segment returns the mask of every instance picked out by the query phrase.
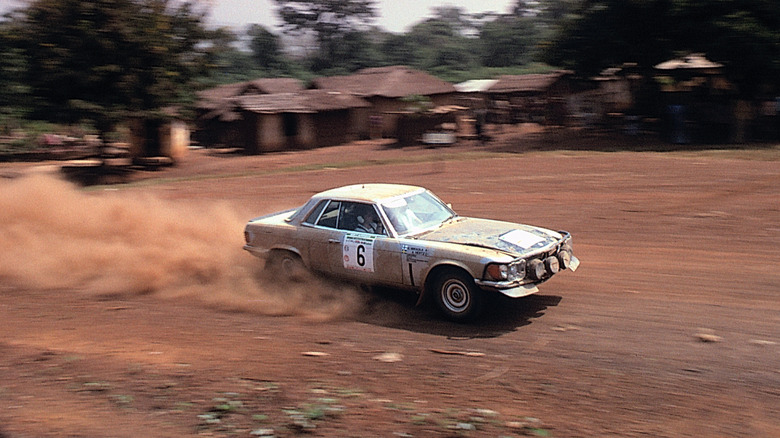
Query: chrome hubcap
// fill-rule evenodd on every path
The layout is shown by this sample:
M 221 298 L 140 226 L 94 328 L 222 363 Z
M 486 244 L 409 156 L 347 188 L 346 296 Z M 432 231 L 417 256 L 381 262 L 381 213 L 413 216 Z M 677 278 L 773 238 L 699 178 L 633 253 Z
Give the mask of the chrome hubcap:
M 443 292 L 443 302 L 447 309 L 453 312 L 462 312 L 469 306 L 469 295 L 465 285 L 456 280 L 451 280 L 444 284 L 442 294 Z

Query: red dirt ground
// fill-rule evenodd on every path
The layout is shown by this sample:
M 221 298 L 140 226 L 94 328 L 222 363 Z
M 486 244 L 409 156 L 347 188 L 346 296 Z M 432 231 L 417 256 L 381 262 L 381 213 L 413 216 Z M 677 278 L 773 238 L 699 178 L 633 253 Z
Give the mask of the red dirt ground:
M 613 437 L 779 437 L 780 433 L 780 166 L 776 151 L 620 152 L 572 151 L 576 149 L 610 149 L 591 137 L 554 139 L 556 151 L 540 151 L 538 134 L 504 133 L 487 145 L 466 143 L 447 148 L 393 148 L 377 142 L 254 157 L 195 150 L 175 168 L 134 174 L 134 184 L 81 189 L 56 179 L 56 163 L 0 164 L 0 255 L 0 438 L 43 437 L 318 436 L 359 437 L 498 436 Z M 432 309 L 413 307 L 413 298 L 399 291 L 365 291 L 315 278 L 305 285 L 275 283 L 261 274 L 262 262 L 241 250 L 243 224 L 253 216 L 301 204 L 315 191 L 356 182 L 394 182 L 427 186 L 462 214 L 528 223 L 572 232 L 582 265 L 576 273 L 565 272 L 541 286 L 541 293 L 517 301 L 494 299 L 484 320 L 464 326 L 443 321 Z

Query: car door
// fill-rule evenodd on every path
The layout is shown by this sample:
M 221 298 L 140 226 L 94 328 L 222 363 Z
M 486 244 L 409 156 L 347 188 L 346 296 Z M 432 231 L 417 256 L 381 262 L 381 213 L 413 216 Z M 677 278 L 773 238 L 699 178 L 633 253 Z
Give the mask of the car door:
M 396 239 L 389 236 L 373 205 L 365 203 L 343 201 L 340 206 L 339 217 L 337 223 L 337 236 L 332 236 L 328 248 L 328 256 L 331 272 L 339 276 L 363 283 L 376 284 L 401 285 L 403 280 L 401 268 L 401 249 Z M 358 225 L 363 221 L 360 212 L 368 210 L 374 212 L 380 224 L 379 229 L 372 231 L 365 231 Z

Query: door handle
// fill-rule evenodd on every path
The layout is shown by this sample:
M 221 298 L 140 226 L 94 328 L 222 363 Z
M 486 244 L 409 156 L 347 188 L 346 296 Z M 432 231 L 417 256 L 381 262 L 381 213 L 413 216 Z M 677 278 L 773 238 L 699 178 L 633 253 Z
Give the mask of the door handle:
M 329 238 L 328 243 L 336 244 L 340 244 L 340 240 L 338 239 L 330 239 Z

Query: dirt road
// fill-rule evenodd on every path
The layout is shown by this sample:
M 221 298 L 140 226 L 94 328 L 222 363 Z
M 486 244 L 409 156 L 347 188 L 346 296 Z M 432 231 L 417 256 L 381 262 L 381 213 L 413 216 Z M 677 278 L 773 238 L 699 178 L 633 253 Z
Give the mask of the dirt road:
M 195 151 L 178 168 L 139 174 L 134 185 L 82 190 L 46 175 L 51 169 L 40 165 L 0 164 L 0 199 L 0 332 L 0 437 L 276 436 L 403 437 L 451 436 L 660 437 L 778 437 L 780 428 L 780 160 L 734 158 L 737 153 L 571 152 L 500 153 L 469 144 L 449 149 L 392 148 L 362 143 L 312 151 L 251 157 Z M 300 204 L 316 191 L 343 184 L 369 181 L 417 184 L 430 188 L 463 215 L 488 217 L 571 231 L 582 266 L 576 273 L 565 272 L 542 286 L 540 294 L 516 301 L 495 300 L 483 322 L 461 326 L 441 320 L 433 310 L 413 307 L 413 298 L 396 291 L 367 292 L 317 279 L 305 285 L 279 285 L 262 276 L 260 261 L 241 251 L 243 223 L 253 216 Z

